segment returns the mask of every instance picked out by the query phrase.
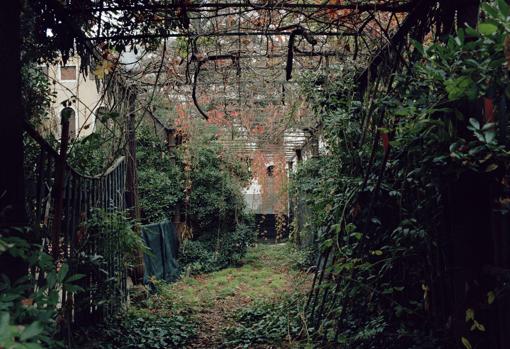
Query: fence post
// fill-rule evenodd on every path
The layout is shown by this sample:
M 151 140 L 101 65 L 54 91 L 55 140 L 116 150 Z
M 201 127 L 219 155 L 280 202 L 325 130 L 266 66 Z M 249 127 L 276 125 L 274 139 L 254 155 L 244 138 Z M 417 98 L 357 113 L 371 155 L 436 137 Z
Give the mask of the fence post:
M 64 199 L 64 191 L 65 171 L 69 137 L 69 121 L 74 112 L 72 108 L 66 107 L 61 111 L 61 139 L 59 155 L 55 165 L 55 180 L 53 190 L 55 197 L 55 206 L 52 230 L 52 252 L 55 262 L 57 262 L 60 252 L 59 240 L 61 233 L 62 219 Z

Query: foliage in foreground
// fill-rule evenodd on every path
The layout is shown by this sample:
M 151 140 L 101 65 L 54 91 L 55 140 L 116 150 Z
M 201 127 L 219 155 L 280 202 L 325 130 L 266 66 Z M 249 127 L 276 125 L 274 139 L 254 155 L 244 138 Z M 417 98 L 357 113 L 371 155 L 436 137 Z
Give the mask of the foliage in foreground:
M 83 277 L 83 275 L 70 273 L 68 264 L 64 263 L 57 269 L 51 256 L 43 252 L 40 245 L 34 244 L 21 237 L 4 237 L 0 232 L 0 256 L 7 254 L 18 259 L 19 263 L 26 263 L 29 273 L 20 279 L 11 281 L 5 274 L 0 274 L 0 348 L 17 349 L 35 349 L 63 347 L 63 343 L 57 339 L 61 329 L 58 322 L 58 318 L 61 313 L 58 308 L 60 290 L 64 289 L 71 294 L 84 290 L 73 283 Z M 28 235 L 32 233 L 28 231 L 24 235 Z
M 140 236 L 131 229 L 131 222 L 122 213 L 94 210 L 80 233 L 75 247 L 79 251 L 74 259 L 60 260 L 56 263 L 40 244 L 35 243 L 37 232 L 32 230 L 13 236 L 6 231 L 4 237 L 0 231 L 0 256 L 8 255 L 18 258 L 17 263 L 26 263 L 27 275 L 18 280 L 9 280 L 6 275 L 0 273 L 0 348 L 22 348 L 31 349 L 63 347 L 70 335 L 69 309 L 61 305 L 62 291 L 66 291 L 67 299 L 74 294 L 74 309 L 87 305 L 80 296 L 80 292 L 93 291 L 95 305 L 104 306 L 111 302 L 120 303 L 118 289 L 120 281 L 118 275 L 129 265 L 137 252 L 144 249 Z M 104 283 L 91 285 L 79 281 L 90 273 L 104 276 Z M 113 268 L 110 263 L 115 260 L 119 263 L 111 274 L 107 271 Z M 101 245 L 100 250 L 90 248 L 95 244 Z M 84 274 L 76 273 L 77 269 Z M 90 255 L 90 250 L 96 251 Z
M 84 332 L 81 340 L 85 342 L 80 344 L 89 349 L 134 349 L 138 348 L 149 349 L 159 349 L 182 348 L 191 341 L 196 334 L 196 324 L 190 319 L 181 315 L 165 316 L 143 312 L 131 311 L 119 315 L 109 323 Z
M 278 346 L 285 342 L 292 343 L 295 338 L 306 337 L 306 325 L 304 321 L 304 306 L 306 299 L 301 295 L 292 295 L 275 300 L 256 303 L 248 308 L 240 310 L 234 316 L 237 325 L 225 329 L 223 345 L 229 348 L 252 348 L 259 344 L 269 344 L 273 346 Z

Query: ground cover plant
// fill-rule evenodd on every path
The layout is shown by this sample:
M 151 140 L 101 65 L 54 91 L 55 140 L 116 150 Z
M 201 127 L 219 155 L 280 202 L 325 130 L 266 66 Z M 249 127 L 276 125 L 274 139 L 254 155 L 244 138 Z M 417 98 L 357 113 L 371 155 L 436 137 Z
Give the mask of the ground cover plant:
M 302 296 L 299 304 L 305 304 L 302 300 L 310 281 L 309 275 L 300 270 L 298 264 L 300 260 L 299 253 L 292 247 L 286 244 L 258 244 L 249 248 L 246 255 L 237 267 L 229 267 L 222 270 L 200 275 L 185 277 L 173 284 L 167 284 L 161 283 L 157 285 L 158 292 L 150 298 L 146 306 L 150 309 L 171 309 L 175 313 L 195 319 L 199 327 L 198 337 L 191 346 L 199 348 L 206 347 L 220 347 L 224 345 L 234 346 L 243 343 L 269 343 L 270 337 L 263 337 L 258 340 L 246 333 L 250 332 L 248 321 L 243 325 L 247 330 L 233 333 L 234 329 L 239 327 L 236 312 L 250 307 L 257 302 L 265 302 L 268 308 L 273 307 L 278 308 L 280 303 L 287 304 L 284 300 L 289 295 L 298 294 Z M 284 341 L 286 337 L 280 330 L 284 328 L 280 326 L 273 336 L 281 335 L 280 341 Z M 283 326 L 283 319 L 279 324 Z
M 246 308 L 238 311 L 234 314 L 235 325 L 226 328 L 224 335 L 224 345 L 228 348 L 236 348 L 273 347 L 277 345 L 279 347 L 304 347 L 313 348 L 313 342 L 307 342 L 307 331 L 305 311 L 304 306 L 306 303 L 306 299 L 303 294 L 286 294 L 276 300 L 268 301 L 261 301 Z
M 89 349 L 98 349 L 103 348 L 110 349 L 119 349 L 123 348 L 130 349 L 140 348 L 155 349 L 182 348 L 191 342 L 196 335 L 196 323 L 188 317 L 174 314 L 163 314 L 133 307 L 125 313 L 121 313 L 109 322 L 84 331 L 80 335 L 80 346 Z

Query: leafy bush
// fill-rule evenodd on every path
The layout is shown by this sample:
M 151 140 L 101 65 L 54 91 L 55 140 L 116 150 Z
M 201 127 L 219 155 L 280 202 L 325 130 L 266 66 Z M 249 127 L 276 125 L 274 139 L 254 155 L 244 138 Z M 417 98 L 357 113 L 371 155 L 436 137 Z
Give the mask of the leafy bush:
M 500 281 L 480 282 L 479 277 L 466 278 L 466 300 L 448 304 L 450 277 L 440 280 L 436 278 L 452 268 L 451 261 L 444 257 L 457 248 L 451 214 L 454 206 L 466 207 L 452 194 L 453 188 L 471 190 L 458 179 L 464 176 L 474 176 L 481 187 L 490 182 L 496 188 L 510 168 L 508 145 L 498 134 L 507 134 L 507 125 L 502 120 L 506 109 L 497 109 L 507 104 L 509 79 L 508 73 L 509 21 L 510 8 L 505 1 L 496 1 L 497 5 L 483 4 L 485 22 L 476 29 L 467 28 L 448 40 L 431 44 L 425 48 L 418 44 L 414 56 L 420 58 L 408 64 L 409 69 L 391 76 L 388 90 L 367 89 L 364 96 L 357 94 L 356 72 L 341 72 L 342 79 L 331 78 L 325 88 L 317 89 L 319 77 L 307 76 L 304 89 L 323 128 L 328 150 L 321 158 L 309 160 L 302 165 L 294 179 L 294 185 L 309 210 L 307 224 L 301 232 L 311 237 L 326 260 L 321 267 L 321 278 L 316 285 L 310 311 L 317 338 L 332 347 L 353 348 L 440 348 L 453 346 L 453 341 L 465 347 L 490 347 L 494 334 L 488 329 L 478 330 L 476 321 L 467 318 L 463 338 L 449 338 L 445 322 L 465 323 L 455 308 L 475 306 L 480 318 L 493 311 L 487 305 L 487 295 L 494 294 L 492 283 L 503 287 Z M 473 233 L 467 231 L 463 237 L 469 241 Z M 507 191 L 506 182 L 496 190 Z M 507 211 L 508 204 L 500 207 Z
M 243 211 L 245 204 L 241 192 L 242 183 L 246 182 L 247 169 L 240 166 L 235 166 L 235 162 L 239 162 L 239 159 L 231 159 L 225 154 L 226 150 L 209 139 L 205 139 L 196 142 L 189 146 L 193 146 L 190 162 L 191 163 L 189 175 L 191 186 L 188 211 L 190 223 L 197 236 L 204 235 L 217 229 L 223 230 L 236 224 L 236 216 Z
M 254 305 L 246 309 L 241 310 L 235 315 L 236 325 L 226 329 L 224 336 L 224 344 L 226 347 L 239 348 L 252 348 L 258 344 L 270 344 L 274 346 L 286 341 L 290 341 L 301 335 L 303 330 L 304 308 L 305 301 L 302 296 L 293 295 L 277 301 L 260 303 Z
M 4 258 L 5 254 L 18 258 L 19 263 L 27 263 L 27 275 L 18 280 L 11 280 L 4 274 L 0 274 L 0 348 L 16 348 L 37 349 L 63 347 L 63 343 L 54 339 L 60 330 L 57 321 L 60 313 L 58 309 L 59 297 L 62 288 L 72 294 L 78 292 L 83 289 L 73 283 L 84 276 L 79 274 L 70 275 L 68 264 L 63 263 L 58 270 L 54 264 L 52 257 L 42 251 L 39 245 L 33 244 L 20 237 L 3 237 L 0 233 L 0 254 Z
M 184 269 L 187 274 L 196 274 L 212 272 L 219 269 L 215 263 L 213 251 L 209 247 L 209 243 L 203 241 L 186 240 L 181 246 L 180 254 L 178 259 L 180 266 Z
M 94 209 L 90 217 L 86 223 L 88 233 L 87 238 L 82 244 L 87 244 L 88 242 L 95 243 L 99 242 L 104 254 L 113 253 L 119 253 L 122 257 L 122 262 L 125 267 L 131 266 L 136 261 L 136 257 L 142 253 L 148 250 L 140 234 L 132 229 L 134 223 L 127 217 L 125 212 L 114 211 L 110 212 L 103 209 Z
M 291 267 L 294 269 L 304 271 L 308 270 L 316 264 L 317 256 L 317 252 L 315 248 L 311 247 L 296 247 L 298 248 L 288 246 L 292 248 L 289 252 L 288 258 L 291 260 Z
M 85 137 L 73 140 L 71 146 L 68 156 L 68 161 L 71 165 L 71 166 L 82 174 L 94 176 L 99 175 L 105 171 L 111 165 L 115 158 L 115 153 L 112 148 L 110 137 L 103 131 L 95 132 Z
M 118 111 L 110 110 L 105 110 L 96 114 L 94 132 L 84 137 L 81 137 L 70 140 L 71 141 L 68 157 L 68 161 L 73 168 L 83 174 L 93 176 L 100 175 L 106 171 L 113 163 L 118 158 L 124 154 L 124 144 L 125 138 L 124 134 L 125 126 L 125 120 Z M 83 125 L 83 129 L 76 130 L 83 136 L 84 129 L 91 127 L 91 119 L 87 124 Z
M 218 255 L 217 259 L 220 265 L 224 267 L 231 265 L 238 265 L 241 260 L 245 255 L 249 246 L 255 242 L 255 230 L 250 226 L 242 224 L 238 224 L 234 232 L 224 233 L 217 242 L 216 249 L 219 255 Z
M 133 312 L 129 312 L 125 314 L 121 314 L 109 323 L 89 330 L 85 330 L 81 337 L 81 341 L 88 341 L 80 344 L 88 349 L 134 349 L 138 348 L 151 349 L 183 348 L 191 341 L 196 334 L 197 325 L 190 319 L 180 315 L 166 317 L 150 314 Z
M 170 157 L 167 147 L 150 127 L 142 126 L 137 130 L 138 143 L 137 148 L 137 156 L 139 175 L 140 204 L 144 222 L 158 222 L 173 215 L 176 205 L 180 205 L 181 211 L 193 240 L 187 240 L 182 244 L 179 259 L 180 264 L 191 274 L 210 272 L 238 263 L 246 252 L 246 248 L 254 239 L 253 230 L 242 224 L 250 220 L 243 214 L 244 204 L 241 188 L 248 179 L 249 173 L 246 164 L 228 152 L 215 140 L 214 129 L 202 122 L 194 121 L 194 125 L 201 129 L 195 133 L 188 134 L 185 142 L 177 147 Z
M 234 232 L 229 232 L 219 233 L 216 237 L 212 234 L 200 240 L 187 240 L 182 244 L 179 259 L 180 264 L 188 274 L 197 274 L 215 271 L 231 265 L 237 265 L 245 255 L 249 246 L 255 242 L 256 232 L 250 225 L 238 224 Z
M 174 211 L 176 204 L 182 202 L 184 189 L 183 183 L 182 164 L 177 153 L 173 163 L 166 146 L 148 127 L 142 125 L 137 131 L 137 151 L 138 179 L 141 211 L 143 220 L 148 223 L 155 223 L 170 218 Z

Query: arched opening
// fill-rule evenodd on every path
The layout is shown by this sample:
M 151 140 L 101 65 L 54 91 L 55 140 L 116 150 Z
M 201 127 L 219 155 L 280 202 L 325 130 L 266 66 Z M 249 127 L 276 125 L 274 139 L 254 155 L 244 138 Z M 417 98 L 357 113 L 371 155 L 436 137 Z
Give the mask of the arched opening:
M 269 177 L 273 177 L 274 173 L 274 165 L 269 165 L 271 166 L 268 166 L 266 170 L 267 172 L 267 176 Z
M 69 107 L 66 107 L 61 110 L 60 116 L 62 121 L 65 117 L 69 122 L 69 139 L 75 139 L 77 136 L 76 115 L 76 114 L 73 108 Z

